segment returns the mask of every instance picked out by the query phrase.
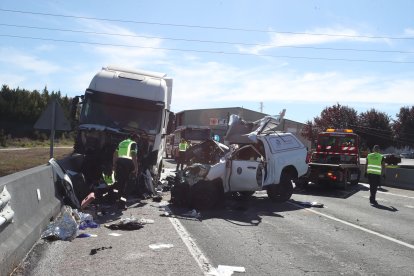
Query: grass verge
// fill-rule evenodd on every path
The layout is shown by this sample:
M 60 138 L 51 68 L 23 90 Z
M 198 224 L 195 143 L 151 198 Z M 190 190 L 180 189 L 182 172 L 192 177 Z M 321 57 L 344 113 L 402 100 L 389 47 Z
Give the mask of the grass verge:
M 0 150 L 0 177 L 41 165 L 45 164 L 49 161 L 50 153 L 50 147 L 37 147 L 33 148 L 14 150 Z M 71 154 L 74 148 L 54 148 L 54 159 L 61 159 Z

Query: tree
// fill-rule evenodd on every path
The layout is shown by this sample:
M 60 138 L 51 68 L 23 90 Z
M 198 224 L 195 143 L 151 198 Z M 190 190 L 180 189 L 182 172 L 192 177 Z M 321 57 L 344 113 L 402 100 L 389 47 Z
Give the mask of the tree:
M 312 121 L 307 121 L 301 131 L 301 135 L 303 136 L 310 141 L 311 141 L 311 145 L 313 146 L 314 142 L 317 138 L 317 135 L 320 131 L 315 125 Z
M 393 144 L 393 134 L 391 124 L 391 120 L 389 116 L 384 112 L 380 112 L 372 108 L 370 111 L 364 112 L 359 115 L 358 122 L 357 124 L 351 126 L 360 136 L 363 141 L 370 148 L 377 144 L 382 148 L 387 148 Z
M 347 106 L 343 106 L 338 103 L 330 107 L 326 107 L 321 113 L 320 117 L 315 117 L 314 122 L 315 126 L 320 130 L 324 130 L 328 128 L 343 129 L 348 128 L 357 121 L 358 115 L 356 110 Z
M 400 113 L 396 114 L 397 118 L 393 125 L 393 129 L 398 142 L 399 146 L 407 146 L 414 147 L 414 106 L 410 107 L 404 107 L 400 108 Z
M 357 121 L 358 115 L 356 110 L 347 106 L 343 106 L 338 103 L 330 107 L 326 107 L 321 113 L 319 117 L 315 117 L 313 121 L 307 121 L 302 131 L 302 135 L 308 139 L 313 142 L 316 138 L 318 133 L 324 131 L 329 128 L 334 128 L 338 129 L 349 128 Z

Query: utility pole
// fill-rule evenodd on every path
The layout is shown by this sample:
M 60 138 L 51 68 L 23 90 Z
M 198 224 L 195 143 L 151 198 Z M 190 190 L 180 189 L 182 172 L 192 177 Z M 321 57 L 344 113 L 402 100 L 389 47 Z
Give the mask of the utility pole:
M 263 106 L 264 108 L 263 102 L 260 102 L 260 112 L 263 113 Z

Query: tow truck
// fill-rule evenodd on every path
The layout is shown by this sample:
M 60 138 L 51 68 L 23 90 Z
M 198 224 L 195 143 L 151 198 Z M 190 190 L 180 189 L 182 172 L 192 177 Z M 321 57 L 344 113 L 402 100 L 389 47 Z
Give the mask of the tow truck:
M 359 182 L 361 173 L 360 168 L 360 162 L 359 149 L 360 139 L 358 135 L 354 133 L 352 129 L 334 129 L 330 128 L 325 131 L 318 134 L 315 152 L 314 150 L 311 155 L 310 161 L 308 164 L 308 172 L 304 182 L 305 186 L 310 182 L 317 184 L 322 183 L 342 186 L 345 190 L 348 184 L 355 185 Z

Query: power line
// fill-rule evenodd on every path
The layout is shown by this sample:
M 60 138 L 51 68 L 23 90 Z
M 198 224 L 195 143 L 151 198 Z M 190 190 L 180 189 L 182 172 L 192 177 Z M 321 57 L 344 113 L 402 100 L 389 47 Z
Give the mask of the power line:
M 310 60 L 338 61 L 351 62 L 358 62 L 379 63 L 402 64 L 414 64 L 414 61 L 403 61 L 381 60 L 350 59 L 338 58 L 313 57 L 303 56 L 272 55 L 264 54 L 243 53 L 237 52 L 215 51 L 207 50 L 185 49 L 176 48 L 154 47 L 135 45 L 116 44 L 93 42 L 79 41 L 47 38 L 35 37 L 12 35 L 0 34 L 0 37 L 6 37 L 24 39 L 36 40 L 49 41 L 69 43 L 76 44 L 86 44 L 91 45 L 110 46 L 114 47 L 137 48 L 145 49 L 162 50 L 174 51 L 185 52 L 191 52 L 213 54 L 233 55 L 246 56 L 270 57 L 275 58 L 303 59 Z
M 334 34 L 320 33 L 298 32 L 282 31 L 278 31 L 255 29 L 240 28 L 224 27 L 210 26 L 196 25 L 182 24 L 166 23 L 143 21 L 129 20 L 119 19 L 103 18 L 93 17 L 79 16 L 60 14 L 46 13 L 26 11 L 19 10 L 5 9 L 0 9 L 1 12 L 6 12 L 37 15 L 57 17 L 70 18 L 90 20 L 105 21 L 111 22 L 132 23 L 137 24 L 156 25 L 163 26 L 180 27 L 189 28 L 208 29 L 221 30 L 236 31 L 251 32 L 272 33 L 301 35 L 324 36 L 339 37 L 356 38 L 379 39 L 404 40 L 414 40 L 414 37 L 402 37 L 380 36 L 356 35 Z
M 88 34 L 103 35 L 113 36 L 128 37 L 136 38 L 157 39 L 192 42 L 204 43 L 225 44 L 232 45 L 253 46 L 257 46 L 279 48 L 293 48 L 304 49 L 321 50 L 344 51 L 366 52 L 389 53 L 395 53 L 414 54 L 414 51 L 388 50 L 365 49 L 347 48 L 318 47 L 310 46 L 281 45 L 263 44 L 250 43 L 238 42 L 222 41 L 206 40 L 190 39 L 169 37 L 147 36 L 141 35 L 121 34 L 101 32 L 89 31 L 67 29 L 57 28 L 44 27 L 21 25 L 0 23 L 0 26 L 23 28 L 43 30 L 67 32 Z

